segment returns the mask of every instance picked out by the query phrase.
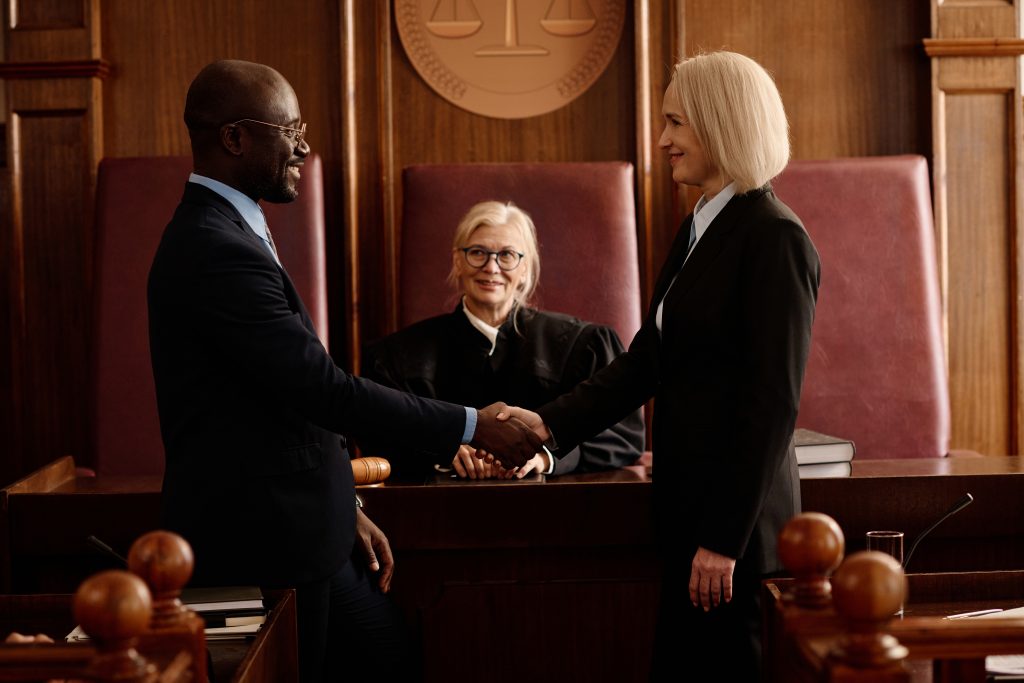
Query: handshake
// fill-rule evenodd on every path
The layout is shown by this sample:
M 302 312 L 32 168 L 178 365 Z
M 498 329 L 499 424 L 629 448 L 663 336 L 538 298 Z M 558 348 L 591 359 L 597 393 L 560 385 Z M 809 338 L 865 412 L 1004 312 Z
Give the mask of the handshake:
M 503 467 L 510 470 L 523 466 L 539 452 L 546 441 L 550 440 L 551 435 L 540 416 L 534 412 L 499 402 L 478 410 L 476 430 L 470 444 L 478 449 L 492 455 L 499 460 Z

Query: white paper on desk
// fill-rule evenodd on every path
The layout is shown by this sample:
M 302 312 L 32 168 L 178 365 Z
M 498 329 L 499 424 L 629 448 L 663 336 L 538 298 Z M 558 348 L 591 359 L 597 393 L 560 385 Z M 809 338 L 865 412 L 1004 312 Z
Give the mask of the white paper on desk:
M 1024 675 L 1024 654 L 1020 655 L 1003 655 L 986 657 L 986 673 L 991 674 L 1014 675 Z M 991 619 L 1024 618 L 1024 607 L 1018 607 L 1004 610 L 1000 612 L 976 616 L 972 619 Z
M 990 656 L 986 657 L 986 673 L 991 674 L 1016 675 L 1024 675 L 1024 655 L 1002 655 L 998 656 Z
M 70 643 L 81 642 L 88 642 L 92 640 L 84 631 L 80 625 L 79 625 L 65 637 L 66 642 Z
M 1018 607 L 1004 610 L 999 612 L 977 616 L 976 619 L 1020 618 L 1024 618 L 1024 607 Z

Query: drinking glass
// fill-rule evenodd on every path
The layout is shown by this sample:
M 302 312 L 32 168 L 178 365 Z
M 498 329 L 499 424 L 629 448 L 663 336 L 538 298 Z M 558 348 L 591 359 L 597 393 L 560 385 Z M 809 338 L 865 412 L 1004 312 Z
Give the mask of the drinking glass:
M 904 533 L 897 531 L 868 531 L 866 534 L 866 546 L 867 550 L 879 551 L 892 557 L 902 566 L 904 554 Z M 904 607 L 902 603 L 895 615 L 902 618 L 904 612 Z

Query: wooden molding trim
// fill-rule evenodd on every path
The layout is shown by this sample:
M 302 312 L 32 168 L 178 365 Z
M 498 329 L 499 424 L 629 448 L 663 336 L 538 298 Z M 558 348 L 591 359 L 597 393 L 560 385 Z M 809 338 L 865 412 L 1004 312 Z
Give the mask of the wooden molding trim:
M 78 60 L 43 62 L 0 62 L 0 79 L 67 78 L 97 78 L 104 79 L 110 74 L 111 68 L 109 63 L 101 59 Z
M 984 57 L 1024 55 L 1024 39 L 1006 38 L 932 39 L 923 40 L 926 53 L 929 57 Z

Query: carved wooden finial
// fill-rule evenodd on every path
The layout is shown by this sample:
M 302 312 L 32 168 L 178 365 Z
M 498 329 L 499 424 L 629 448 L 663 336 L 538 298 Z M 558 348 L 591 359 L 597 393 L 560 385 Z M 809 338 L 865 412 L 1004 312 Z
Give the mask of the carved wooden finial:
M 150 593 L 143 581 L 129 572 L 118 570 L 109 570 L 94 575 L 81 584 L 73 600 L 74 617 L 90 637 L 96 642 L 97 654 L 87 669 L 88 676 L 103 681 L 141 681 L 156 671 L 134 648 L 138 636 L 147 629 L 152 611 Z
M 187 613 L 180 600 L 181 591 L 191 577 L 194 566 L 194 556 L 190 545 L 179 535 L 166 531 L 152 531 L 138 538 L 132 546 L 128 555 L 129 570 L 144 580 L 153 596 L 153 612 L 151 624 L 154 629 L 181 624 Z
M 907 650 L 892 636 L 882 632 L 889 621 L 901 607 L 906 596 L 906 581 L 902 567 L 893 557 L 877 551 L 863 551 L 849 556 L 836 572 L 832 579 L 833 603 L 836 611 L 847 624 L 847 633 L 833 653 L 834 657 L 844 664 L 859 669 L 868 668 L 883 669 L 895 666 L 907 656 Z
M 793 590 L 788 594 L 797 606 L 809 609 L 821 609 L 830 603 L 831 590 L 828 576 L 840 565 L 845 551 L 845 542 L 842 530 L 832 518 L 821 513 L 809 512 L 795 516 L 787 523 L 779 535 L 778 552 L 783 565 L 795 578 Z

